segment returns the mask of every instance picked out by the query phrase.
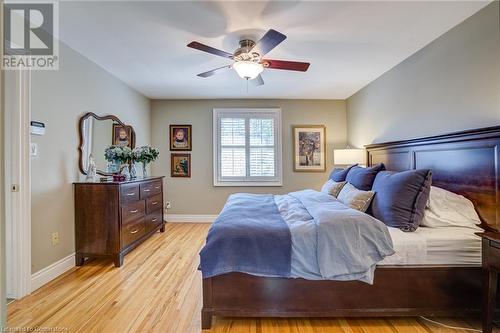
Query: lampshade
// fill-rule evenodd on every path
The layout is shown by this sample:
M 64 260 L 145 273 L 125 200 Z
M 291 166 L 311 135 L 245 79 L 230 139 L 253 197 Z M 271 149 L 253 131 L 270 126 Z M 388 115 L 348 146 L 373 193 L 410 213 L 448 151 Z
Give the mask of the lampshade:
M 248 61 L 238 61 L 233 64 L 233 67 L 237 73 L 241 78 L 248 79 L 253 79 L 257 77 L 263 70 L 264 69 L 262 64 L 256 62 Z
M 359 164 L 364 165 L 366 157 L 366 151 L 363 149 L 334 149 L 334 165 L 346 165 Z

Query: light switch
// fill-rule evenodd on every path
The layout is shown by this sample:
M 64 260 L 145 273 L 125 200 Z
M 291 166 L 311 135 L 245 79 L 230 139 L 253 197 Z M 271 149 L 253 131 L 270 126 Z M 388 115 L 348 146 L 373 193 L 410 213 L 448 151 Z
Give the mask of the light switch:
M 38 156 L 38 144 L 36 143 L 30 143 L 30 156 L 34 157 Z

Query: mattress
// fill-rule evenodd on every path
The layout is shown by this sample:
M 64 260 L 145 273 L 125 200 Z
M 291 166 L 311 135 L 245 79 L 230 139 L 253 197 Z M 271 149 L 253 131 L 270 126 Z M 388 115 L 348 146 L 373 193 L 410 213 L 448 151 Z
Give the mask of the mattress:
M 393 242 L 393 246 L 396 253 L 379 262 L 378 265 L 443 265 L 466 266 L 481 266 L 481 239 L 474 233 L 482 231 L 480 229 L 460 227 L 448 227 L 436 228 L 420 227 L 414 232 L 404 232 L 396 228 L 389 227 L 389 231 Z

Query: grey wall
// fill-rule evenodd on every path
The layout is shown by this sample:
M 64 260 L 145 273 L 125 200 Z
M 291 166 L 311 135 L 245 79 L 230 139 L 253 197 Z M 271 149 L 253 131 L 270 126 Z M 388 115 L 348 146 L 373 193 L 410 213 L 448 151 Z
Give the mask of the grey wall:
M 500 47 L 499 2 L 495 1 L 462 23 L 446 33 L 349 98 L 347 102 L 348 143 L 358 147 L 373 142 L 382 142 L 496 125 L 500 124 Z
M 44 122 L 47 130 L 45 136 L 32 136 L 32 141 L 39 144 L 39 156 L 32 159 L 32 272 L 35 272 L 69 255 L 74 252 L 74 215 L 72 182 L 79 180 L 77 145 L 78 146 L 77 126 L 80 115 L 90 111 L 100 115 L 115 114 L 125 123 L 133 125 L 137 136 L 137 144 L 150 144 L 151 135 L 150 128 L 150 101 L 80 54 L 60 43 L 60 69 L 56 71 L 32 71 L 32 120 Z M 56 246 L 51 245 L 51 233 L 58 231 L 60 236 L 60 244 Z
M 183 100 L 175 101 L 157 100 L 152 102 L 152 144 L 160 149 L 160 158 L 152 166 L 153 175 L 165 175 L 165 200 L 172 202 L 172 208 L 168 213 L 177 214 L 217 214 L 223 206 L 229 194 L 237 192 L 272 193 L 283 193 L 306 188 L 314 188 L 319 189 L 326 179 L 328 173 L 332 167 L 332 151 L 334 147 L 345 147 L 346 137 L 346 121 L 345 102 L 336 100 Z M 263 107 L 278 107 L 282 109 L 283 140 L 283 187 L 213 187 L 212 146 L 212 109 L 222 107 L 251 107 L 256 108 Z M 325 124 L 327 131 L 327 171 L 323 173 L 299 173 L 293 172 L 291 126 L 301 124 Z M 170 178 L 170 158 L 168 133 L 170 124 L 192 124 L 193 135 L 192 166 L 192 178 Z
M 5 189 L 5 184 L 4 180 L 5 176 L 4 171 L 5 159 L 4 144 L 0 144 L 0 190 L 0 213 L 0 238 L 0 328 L 3 328 L 5 324 L 6 314 L 6 278 L 5 237 L 5 218 L 4 214 L 5 210 L 5 197 L 3 189 Z M 4 142 L 4 119 L 5 115 L 4 90 L 5 88 L 4 71 L 0 71 L 0 136 L 2 142 Z M 3 36 L 3 25 L 0 25 L 0 36 Z M 3 43 L 0 43 L 0 54 L 3 54 Z M 3 10 L 0 8 L 0 17 L 3 17 Z

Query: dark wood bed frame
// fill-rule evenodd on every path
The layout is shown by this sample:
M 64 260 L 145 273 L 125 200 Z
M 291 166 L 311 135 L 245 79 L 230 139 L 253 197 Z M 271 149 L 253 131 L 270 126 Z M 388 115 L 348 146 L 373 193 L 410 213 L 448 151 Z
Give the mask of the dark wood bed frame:
M 481 267 L 439 266 L 381 266 L 376 269 L 374 284 L 370 285 L 357 281 L 315 281 L 302 279 L 257 277 L 241 273 L 231 273 L 203 279 L 202 329 L 211 328 L 212 316 L 251 317 L 322 317 L 456 315 L 479 310 L 481 302 Z M 433 169 L 433 185 L 464 195 L 473 202 L 482 220 L 481 227 L 486 230 L 496 230 L 500 220 L 500 126 L 424 138 L 371 145 L 366 146 L 368 166 L 383 162 L 388 170 L 402 170 L 428 168 Z

